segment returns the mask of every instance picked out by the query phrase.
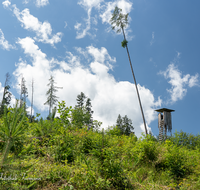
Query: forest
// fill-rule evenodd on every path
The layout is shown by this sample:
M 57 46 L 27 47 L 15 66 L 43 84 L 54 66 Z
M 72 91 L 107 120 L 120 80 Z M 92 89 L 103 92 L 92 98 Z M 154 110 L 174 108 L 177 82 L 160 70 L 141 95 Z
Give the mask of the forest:
M 77 105 L 68 107 L 64 101 L 59 102 L 56 93 L 57 89 L 53 76 L 50 77 L 48 85 L 49 89 L 46 94 L 48 100 L 43 103 L 49 106 L 49 114 L 47 118 L 38 118 L 40 114 L 33 115 L 26 112 L 26 98 L 28 94 L 24 79 L 22 77 L 20 100 L 16 100 L 16 104 L 13 108 L 8 106 L 11 100 L 11 95 L 9 83 L 9 74 L 6 74 L 5 86 L 3 96 L 0 107 L 1 112 L 0 123 L 0 189 L 44 189 L 75 190 L 86 189 L 90 190 L 95 189 L 109 190 L 142 189 L 200 189 L 200 134 L 196 135 L 188 134 L 182 131 L 176 132 L 171 136 L 167 136 L 166 141 L 159 141 L 159 138 L 149 134 L 144 134 L 139 139 L 135 135 L 131 120 L 126 115 L 123 117 L 119 114 L 115 125 L 101 130 L 101 122 L 93 119 L 92 102 L 82 91 L 77 97 Z M 55 117 L 57 111 L 60 117 Z M 58 101 L 58 108 L 55 106 Z

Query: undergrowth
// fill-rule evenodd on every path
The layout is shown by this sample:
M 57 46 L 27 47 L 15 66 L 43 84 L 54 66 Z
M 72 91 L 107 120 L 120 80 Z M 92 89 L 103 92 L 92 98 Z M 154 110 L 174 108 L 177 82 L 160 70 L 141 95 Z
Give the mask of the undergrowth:
M 100 189 L 104 190 L 147 189 L 200 189 L 200 135 L 196 136 L 182 132 L 176 132 L 172 137 L 168 137 L 165 142 L 160 142 L 154 137 L 150 135 L 144 135 L 138 139 L 133 133 L 130 136 L 120 135 L 115 128 L 109 129 L 105 131 L 89 130 L 84 125 L 81 129 L 74 126 L 65 127 L 58 118 L 51 122 L 46 120 L 36 123 L 28 123 L 28 126 L 24 132 L 22 137 L 18 137 L 11 147 L 7 158 L 10 162 L 6 162 L 0 169 L 1 176 L 0 179 L 0 189 L 11 189 L 15 190 L 22 189 L 57 189 L 61 190 L 80 189 L 93 190 Z M 6 142 L 2 140 L 0 142 L 1 158 Z M 0 125 L 4 125 L 3 119 L 1 120 Z

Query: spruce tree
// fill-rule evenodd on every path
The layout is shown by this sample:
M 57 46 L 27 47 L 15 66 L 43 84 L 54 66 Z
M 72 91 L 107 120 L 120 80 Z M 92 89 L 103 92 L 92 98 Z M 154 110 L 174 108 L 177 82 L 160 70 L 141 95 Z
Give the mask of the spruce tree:
M 122 117 L 124 131 L 123 131 L 126 136 L 127 134 L 127 136 L 131 134 L 132 130 L 134 130 L 134 128 L 133 128 L 131 119 L 128 118 L 126 114 L 123 118 Z
M 4 107 L 7 105 L 9 105 L 11 100 L 11 95 L 12 95 L 10 91 L 9 93 L 10 85 L 9 87 L 9 82 L 11 77 L 8 72 L 7 74 L 6 72 L 6 78 L 4 88 L 3 96 L 2 100 L 0 104 L 0 116 L 3 115 L 4 111 Z
M 88 125 L 88 131 L 92 126 L 93 128 L 92 124 L 93 126 L 93 120 L 92 116 L 93 112 L 91 108 L 92 107 L 91 103 L 91 99 L 89 97 L 86 102 L 86 109 L 90 116 L 89 122 Z
M 93 123 L 92 116 L 93 111 L 91 109 L 91 101 L 89 97 L 88 99 L 83 92 L 81 92 L 79 96 L 78 94 L 76 101 L 77 99 L 77 104 L 73 110 L 72 113 L 72 123 L 76 126 L 80 128 L 82 128 L 83 125 L 87 125 L 89 130 L 91 128 Z M 86 104 L 85 103 L 85 100 L 87 98 Z M 85 104 L 85 106 L 83 105 Z
M 120 129 L 122 136 L 123 134 L 128 136 L 129 135 L 131 134 L 132 130 L 134 130 L 134 128 L 133 128 L 131 119 L 128 118 L 126 114 L 124 117 L 120 117 L 122 116 L 119 114 L 116 122 L 116 127 L 117 125 L 118 129 Z
M 52 74 L 49 80 L 50 81 L 49 84 L 46 85 L 49 86 L 49 90 L 46 92 L 47 100 L 44 104 L 45 105 L 49 105 L 49 117 L 51 117 L 51 109 L 53 106 L 54 105 L 55 105 L 58 100 L 57 98 L 59 98 L 54 94 L 58 91 L 57 89 L 61 88 L 62 90 L 62 87 L 57 87 L 53 84 L 55 84 L 55 82 L 53 77 Z
M 82 91 L 81 94 L 77 96 L 77 100 L 76 98 L 77 102 L 78 105 L 76 106 L 82 109 L 86 98 L 85 94 L 83 92 Z

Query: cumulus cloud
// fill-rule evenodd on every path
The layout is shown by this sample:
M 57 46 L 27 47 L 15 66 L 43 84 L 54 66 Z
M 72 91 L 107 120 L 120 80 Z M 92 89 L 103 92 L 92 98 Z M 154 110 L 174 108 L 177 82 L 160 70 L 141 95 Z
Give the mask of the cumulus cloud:
M 15 46 L 12 45 L 8 43 L 9 42 L 5 39 L 3 31 L 0 29 L 0 46 L 2 46 L 2 48 L 6 50 L 15 49 Z
M 50 3 L 49 2 L 48 0 L 36 0 L 36 6 L 39 7 L 45 6 Z
M 110 22 L 110 20 L 112 16 L 112 14 L 116 6 L 122 9 L 122 13 L 125 14 L 130 13 L 130 12 L 132 8 L 132 3 L 128 0 L 116 0 L 118 1 L 110 2 L 106 2 L 104 6 L 102 6 L 102 10 L 103 10 L 101 14 L 100 13 L 101 20 L 102 18 L 102 23 L 109 24 L 109 28 L 106 30 L 109 32 L 111 31 Z M 131 39 L 135 37 L 134 36 L 130 36 L 129 33 L 132 32 L 129 26 L 126 28 L 125 29 L 125 33 L 128 40 L 133 40 Z M 131 20 L 130 16 L 129 15 L 128 20 L 129 18 L 129 24 Z
M 24 0 L 23 3 L 24 4 L 28 4 L 29 2 L 29 0 Z
M 169 79 L 168 83 L 171 84 L 171 88 L 166 90 L 170 93 L 171 99 L 171 103 L 173 103 L 177 101 L 177 100 L 181 100 L 186 95 L 187 91 L 187 87 L 199 86 L 198 85 L 198 79 L 199 75 L 197 74 L 193 76 L 189 75 L 191 74 L 182 75 L 181 71 L 178 68 L 174 63 L 171 63 L 166 70 L 167 71 L 162 71 L 158 73 L 161 74 L 167 79 Z M 178 53 L 177 58 L 179 58 L 180 54 L 181 53 Z
M 76 38 L 79 39 L 84 38 L 87 34 L 90 35 L 92 34 L 88 32 L 90 30 L 91 22 L 91 14 L 92 8 L 94 8 L 99 9 L 100 7 L 100 3 L 104 0 L 81 0 L 77 3 L 81 6 L 87 11 L 87 14 L 88 18 L 84 20 L 86 21 L 85 23 L 86 27 L 82 26 L 84 25 L 80 23 L 75 23 L 77 24 L 73 27 L 78 31 L 76 32 L 77 34 Z M 95 18 L 93 19 L 95 24 L 97 23 L 97 21 Z
M 102 19 L 102 23 L 105 23 L 110 24 L 109 21 L 112 15 L 112 11 L 114 10 L 115 6 L 117 6 L 123 10 L 121 11 L 125 14 L 130 12 L 132 7 L 132 3 L 128 0 L 117 0 L 113 2 L 108 2 L 104 3 L 104 0 L 81 0 L 77 3 L 81 6 L 86 10 L 87 14 L 88 17 L 85 20 L 85 24 L 78 22 L 74 25 L 75 30 L 77 30 L 77 34 L 76 38 L 78 39 L 83 38 L 87 35 L 89 35 L 93 37 L 95 36 L 94 34 L 92 35 L 89 31 L 91 28 L 91 20 L 96 26 L 98 22 L 98 16 L 96 15 L 93 17 L 91 17 L 91 13 L 93 8 L 97 9 L 99 12 L 102 11 L 99 13 L 99 17 Z M 132 31 L 131 30 L 129 26 L 125 29 L 125 33 L 127 36 L 128 41 L 129 40 L 130 40 L 135 36 L 131 36 L 127 35 Z M 110 27 L 106 30 L 110 31 Z M 130 16 L 129 18 L 129 22 L 131 20 Z
M 12 3 L 8 0 L 6 0 L 2 2 L 4 8 L 8 8 L 11 4 Z
M 20 92 L 20 87 L 21 86 L 17 85 L 21 83 L 21 73 L 26 81 L 28 92 L 31 92 L 31 87 L 32 79 L 34 79 L 34 85 L 35 83 L 34 92 L 34 105 L 40 109 L 41 111 L 45 110 L 45 106 L 43 105 L 46 100 L 45 94 L 46 88 L 47 83 L 48 85 L 48 80 L 50 77 L 50 69 L 52 68 L 49 60 L 47 60 L 46 55 L 41 51 L 37 45 L 35 45 L 35 41 L 29 37 L 25 37 L 27 38 L 21 39 L 19 38 L 17 43 L 21 46 L 24 51 L 25 54 L 31 58 L 32 65 L 28 64 L 27 64 L 26 60 L 19 59 L 19 61 L 16 65 L 16 69 L 13 74 L 16 78 L 16 83 L 15 87 L 19 94 Z M 29 96 L 28 95 L 29 101 L 31 101 Z
M 47 43 L 48 43 L 52 45 L 61 41 L 62 34 L 61 32 L 55 33 L 57 34 L 52 35 L 52 29 L 50 23 L 46 21 L 42 23 L 37 18 L 30 14 L 30 12 L 27 8 L 20 12 L 16 5 L 13 5 L 14 8 L 13 11 L 18 20 L 21 22 L 21 26 L 26 29 L 34 31 L 36 33 L 36 37 L 34 39 L 40 42 Z
M 114 10 L 116 6 L 117 6 L 122 9 L 122 13 L 125 14 L 130 13 L 130 12 L 132 8 L 132 3 L 130 1 L 126 0 L 117 0 L 119 1 L 110 2 L 106 2 L 104 6 L 104 8 L 101 15 L 100 16 L 102 20 L 102 23 L 108 23 L 109 25 L 110 21 L 111 17 L 112 17 L 112 13 Z
M 116 62 L 116 58 L 114 57 L 115 58 L 111 58 L 111 57 L 108 53 L 106 48 L 104 47 L 102 47 L 99 51 L 99 49 L 92 46 L 88 46 L 87 49 L 89 54 L 93 56 L 95 62 L 98 62 L 102 64 L 107 64 L 107 65 L 112 71 L 113 67 L 111 63 L 110 65 L 110 62 Z
M 80 92 L 84 92 L 87 97 L 91 98 L 92 108 L 94 111 L 93 118 L 103 122 L 102 127 L 106 129 L 109 126 L 116 124 L 116 120 L 119 113 L 123 116 L 127 115 L 132 120 L 136 135 L 140 136 L 140 134 L 144 129 L 140 110 L 134 84 L 124 81 L 117 82 L 113 76 L 109 73 L 110 69 L 109 63 L 111 65 L 116 62 L 116 59 L 110 56 L 106 48 L 103 47 L 99 49 L 92 46 L 89 46 L 83 49 L 79 48 L 76 48 L 77 56 L 71 52 L 66 52 L 66 59 L 60 61 L 54 58 L 47 59 L 47 55 L 40 50 L 33 39 L 28 37 L 23 39 L 19 39 L 18 42 L 21 46 L 25 54 L 31 58 L 32 63 L 28 65 L 26 61 L 20 60 L 14 73 L 15 76 L 18 81 L 17 84 L 21 81 L 20 74 L 22 73 L 28 85 L 31 81 L 33 76 L 35 82 L 34 95 L 34 105 L 41 111 L 48 111 L 48 106 L 43 105 L 47 98 L 45 95 L 48 89 L 47 84 L 51 73 L 54 76 L 57 86 L 64 87 L 57 92 L 57 94 L 59 101 L 64 100 L 67 106 L 73 106 L 77 105 L 76 98 Z M 141 96 L 145 116 L 148 126 L 156 117 L 156 113 L 153 111 L 156 107 L 161 105 L 161 99 L 155 100 L 154 96 L 150 90 L 138 84 L 138 86 Z M 85 65 L 83 60 L 81 60 L 79 52 L 84 52 L 87 54 L 87 59 L 89 56 L 91 60 L 89 63 L 85 58 Z M 31 85 L 27 86 L 29 93 L 31 90 Z M 16 85 L 17 90 L 20 91 L 19 87 Z M 31 101 L 30 97 L 27 98 Z

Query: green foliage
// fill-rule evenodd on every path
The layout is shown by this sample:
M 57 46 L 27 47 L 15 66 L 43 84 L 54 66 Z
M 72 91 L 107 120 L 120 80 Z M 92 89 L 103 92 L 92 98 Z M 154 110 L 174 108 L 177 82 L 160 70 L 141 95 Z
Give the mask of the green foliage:
M 93 130 L 97 132 L 98 132 L 102 124 L 102 122 L 100 121 L 94 120 L 93 123 Z
M 131 153 L 133 157 L 138 159 L 138 164 L 142 165 L 146 164 L 147 165 L 152 165 L 152 163 L 156 161 L 159 153 L 157 147 L 158 146 L 154 139 L 151 135 L 146 135 L 148 136 L 143 136 L 143 140 L 142 137 L 136 142 L 135 146 L 131 151 Z
M 120 114 L 119 114 L 117 119 L 116 124 L 121 133 L 121 135 L 130 135 L 132 131 L 133 130 L 134 130 L 133 126 L 132 125 L 132 121 L 129 119 L 128 118 L 126 114 L 125 116 L 121 118 Z
M 75 158 L 74 151 L 74 142 L 73 137 L 68 134 L 66 134 L 57 139 L 57 147 L 55 151 L 55 160 L 62 163 L 66 163 L 65 160 L 69 163 L 73 162 Z
M 46 92 L 47 100 L 44 104 L 45 105 L 49 105 L 49 114 L 50 116 L 50 112 L 53 105 L 56 105 L 54 104 L 58 101 L 57 98 L 59 97 L 55 96 L 55 93 L 59 90 L 56 90 L 60 87 L 57 87 L 54 85 L 55 81 L 54 82 L 54 78 L 51 74 L 51 76 L 49 80 L 50 81 L 49 84 L 46 85 L 49 86 L 49 90 Z
M 71 123 L 70 124 L 71 112 L 73 111 L 72 106 L 68 107 L 66 107 L 65 101 L 61 101 L 63 102 L 58 102 L 58 108 L 59 106 L 58 111 L 58 112 L 60 115 L 61 120 L 62 122 L 66 127 L 70 125 Z
M 10 109 L 10 111 L 7 115 L 7 109 L 5 106 L 4 117 L 4 122 L 0 129 L 0 134 L 1 138 L 5 141 L 5 144 L 2 158 L 1 165 L 2 167 L 4 163 L 5 162 L 11 147 L 24 133 L 25 130 L 28 126 L 27 121 L 28 121 L 27 117 L 25 120 L 25 115 L 24 108 L 17 108 L 18 100 L 14 109 Z
M 200 164 L 200 153 L 197 145 L 199 141 L 199 136 L 194 137 L 196 144 L 192 146 L 187 146 L 192 138 L 183 133 L 173 134 L 176 138 L 172 140 L 168 139 L 162 143 L 158 142 L 156 138 L 150 134 L 146 136 L 144 135 L 138 139 L 134 134 L 128 135 L 123 135 L 117 126 L 109 127 L 106 131 L 92 130 L 88 130 L 83 124 L 82 128 L 72 127 L 70 122 L 68 127 L 64 127 L 64 119 L 69 119 L 71 114 L 69 109 L 63 103 L 60 107 L 60 112 L 62 116 L 51 121 L 42 119 L 37 123 L 28 123 L 27 130 L 16 138 L 13 146 L 11 147 L 8 155 L 10 167 L 18 166 L 18 170 L 13 169 L 8 171 L 6 167 L 0 168 L 0 173 L 5 173 L 7 177 L 11 174 L 20 176 L 20 171 L 26 173 L 26 176 L 32 178 L 41 178 L 40 180 L 30 181 L 22 179 L 10 182 L 9 181 L 2 181 L 1 185 L 5 182 L 3 188 L 8 187 L 11 189 L 29 188 L 36 189 L 89 189 L 121 190 L 144 189 L 171 189 L 175 188 L 186 189 L 199 189 L 200 185 Z M 11 109 L 7 116 L 7 121 L 13 121 L 8 116 L 13 116 L 15 111 Z M 35 139 L 29 139 L 33 136 L 43 136 L 41 140 Z M 18 154 L 18 157 L 13 160 L 13 154 Z M 4 121 L 0 120 L 0 126 L 4 125 Z M 183 144 L 179 143 L 175 144 L 175 142 L 182 142 L 181 139 L 184 139 Z M 27 134 L 26 138 L 21 138 Z M 20 116 L 20 120 L 24 117 Z
M 82 94 L 78 95 L 76 101 L 77 99 L 77 103 L 78 105 L 77 106 L 82 109 L 86 98 L 85 94 L 82 92 L 80 93 Z
M 173 135 L 172 137 L 168 137 L 168 139 L 172 142 L 173 142 L 174 145 L 188 147 L 186 148 L 191 149 L 195 150 L 196 148 L 200 150 L 200 136 L 199 134 L 195 136 L 191 134 L 186 133 L 182 131 L 178 132 L 176 131 Z
M 128 24 L 128 14 L 124 14 L 120 13 L 122 12 L 122 9 L 121 9 L 116 6 L 114 11 L 112 15 L 112 18 L 110 20 L 112 27 L 112 28 L 114 31 L 116 27 L 117 29 L 116 33 L 117 32 L 118 33 L 122 32 L 120 31 L 124 29 L 122 28 L 125 28 Z
M 40 118 L 40 119 L 37 125 L 35 125 L 35 127 L 33 131 L 33 135 L 37 137 L 49 137 L 54 134 L 56 134 L 59 130 L 59 129 L 61 126 L 61 124 L 59 120 L 55 118 L 53 122 L 49 120 L 43 120 L 43 118 Z
M 72 119 L 72 124 L 77 127 L 80 128 L 82 128 L 84 124 L 85 125 L 86 125 L 90 123 L 90 119 L 91 115 L 89 113 L 85 108 L 84 106 L 82 109 L 78 107 L 75 107 L 72 111 L 71 117 Z
M 106 129 L 106 134 L 114 136 L 114 135 L 119 136 L 121 135 L 121 131 L 118 126 L 110 126 L 112 127 L 108 127 L 107 131 Z
M 121 44 L 124 49 L 127 45 L 128 41 L 124 39 L 121 43 Z
M 163 163 L 164 168 L 168 169 L 169 170 L 169 174 L 176 178 L 182 178 L 186 176 L 186 175 L 191 173 L 192 171 L 192 167 L 191 163 L 188 162 L 188 155 L 187 155 L 185 150 L 183 149 L 178 148 L 175 144 L 175 146 L 171 145 L 173 144 L 170 140 L 166 140 L 165 145 L 166 146 L 168 151 L 165 152 L 164 157 L 165 157 L 164 164 Z
M 3 97 L 0 103 L 0 118 L 3 114 L 4 116 L 4 109 L 6 105 L 7 107 L 10 103 L 11 99 L 11 94 L 12 96 L 11 92 L 9 92 L 10 87 L 9 82 L 9 81 L 11 77 L 9 73 L 6 73 L 6 79 L 4 88 Z
M 91 137 L 85 136 L 82 141 L 83 141 L 82 149 L 84 153 L 85 154 L 91 153 L 89 152 L 95 147 L 94 142 L 93 142 Z
M 128 179 L 125 174 L 122 168 L 121 161 L 118 159 L 117 158 L 116 153 L 112 151 L 109 149 L 103 149 L 103 153 L 104 157 L 101 167 L 100 165 L 100 170 L 103 175 L 105 179 L 110 180 L 110 183 L 117 189 L 124 189 L 129 187 L 130 185 Z

